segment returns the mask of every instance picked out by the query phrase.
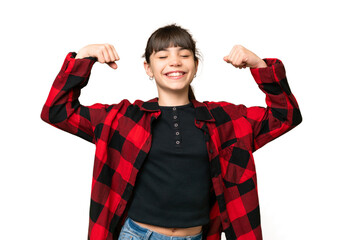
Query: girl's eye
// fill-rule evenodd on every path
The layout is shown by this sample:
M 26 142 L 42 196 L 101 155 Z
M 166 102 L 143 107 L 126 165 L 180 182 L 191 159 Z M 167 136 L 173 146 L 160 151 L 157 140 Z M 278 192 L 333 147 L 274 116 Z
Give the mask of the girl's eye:
M 182 57 L 186 57 L 185 58 L 189 57 L 189 55 L 182 55 Z
M 167 58 L 165 57 L 167 56 L 161 56 L 158 58 L 163 59 Z

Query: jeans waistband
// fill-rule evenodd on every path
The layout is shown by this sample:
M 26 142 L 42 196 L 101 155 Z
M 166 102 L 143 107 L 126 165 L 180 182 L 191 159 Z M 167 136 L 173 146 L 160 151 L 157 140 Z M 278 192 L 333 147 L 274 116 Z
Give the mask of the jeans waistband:
M 136 223 L 130 218 L 128 217 L 126 221 L 128 222 L 129 227 L 138 233 L 139 235 L 144 236 L 146 235 L 148 231 L 149 231 L 153 232 L 150 234 L 156 238 L 153 239 L 170 240 L 201 240 L 202 238 L 202 231 L 199 233 L 195 235 L 189 236 L 170 236 L 159 233 L 146 228 L 142 227 Z
M 130 218 L 126 219 L 128 220 L 128 223 L 131 229 L 133 229 L 138 232 L 142 235 L 143 235 L 147 233 L 148 229 L 144 228 L 137 224 Z

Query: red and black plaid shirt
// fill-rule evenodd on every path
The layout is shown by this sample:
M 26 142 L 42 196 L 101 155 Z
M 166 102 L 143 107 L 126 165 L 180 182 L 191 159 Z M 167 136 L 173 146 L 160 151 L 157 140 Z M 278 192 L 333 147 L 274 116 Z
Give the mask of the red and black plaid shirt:
M 247 107 L 226 102 L 215 102 L 191 100 L 195 108 L 195 125 L 204 131 L 209 158 L 212 179 L 210 221 L 203 229 L 203 235 L 205 240 L 219 240 L 223 231 L 228 240 L 243 240 L 262 239 L 255 167 L 252 152 L 298 125 L 302 120 L 298 105 L 288 85 L 283 64 L 279 59 L 263 59 L 269 67 L 250 70 L 260 89 L 266 94 L 267 108 L 259 107 Z M 158 104 L 158 97 L 145 102 L 140 100 L 131 103 L 126 99 L 117 104 L 96 104 L 89 106 L 82 106 L 78 99 L 81 88 L 87 85 L 92 67 L 96 58 L 75 59 L 76 53 L 72 52 L 67 55 L 62 67 L 53 84 L 41 114 L 42 119 L 52 125 L 96 144 L 95 160 L 92 184 L 88 240 L 117 240 L 127 215 L 128 203 L 135 185 L 136 177 L 151 147 L 151 122 L 161 114 Z

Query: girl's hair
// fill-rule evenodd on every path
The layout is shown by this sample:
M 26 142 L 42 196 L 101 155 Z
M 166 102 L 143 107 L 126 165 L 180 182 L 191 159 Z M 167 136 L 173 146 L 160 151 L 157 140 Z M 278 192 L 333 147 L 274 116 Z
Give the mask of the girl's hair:
M 145 51 L 143 55 L 147 63 L 150 63 L 150 56 L 153 52 L 157 52 L 165 49 L 169 47 L 181 47 L 192 51 L 195 62 L 198 63 L 199 59 L 199 53 L 196 47 L 196 43 L 189 32 L 181 27 L 175 24 L 171 24 L 158 29 L 149 37 Z M 189 99 L 195 99 L 195 97 L 191 86 L 190 84 L 189 91 Z

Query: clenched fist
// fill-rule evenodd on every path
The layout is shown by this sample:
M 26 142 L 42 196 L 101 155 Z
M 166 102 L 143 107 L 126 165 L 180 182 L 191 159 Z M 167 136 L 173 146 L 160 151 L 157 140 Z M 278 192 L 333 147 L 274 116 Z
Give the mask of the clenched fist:
M 113 45 L 109 44 L 90 44 L 80 49 L 75 58 L 75 59 L 79 59 L 87 57 L 96 57 L 98 62 L 108 64 L 111 68 L 116 69 L 118 65 L 114 62 L 119 60 L 120 59 Z
M 260 58 L 252 52 L 244 47 L 240 45 L 235 45 L 232 49 L 229 54 L 223 58 L 226 62 L 231 64 L 235 67 L 240 69 L 248 67 L 253 68 L 262 68 L 267 67 L 266 63 Z

